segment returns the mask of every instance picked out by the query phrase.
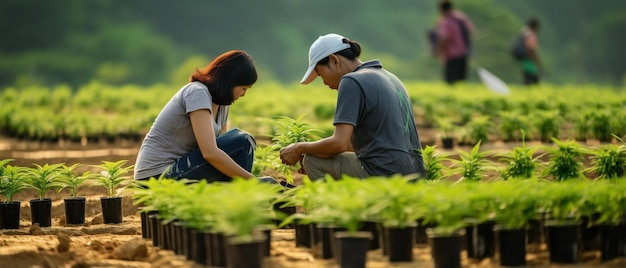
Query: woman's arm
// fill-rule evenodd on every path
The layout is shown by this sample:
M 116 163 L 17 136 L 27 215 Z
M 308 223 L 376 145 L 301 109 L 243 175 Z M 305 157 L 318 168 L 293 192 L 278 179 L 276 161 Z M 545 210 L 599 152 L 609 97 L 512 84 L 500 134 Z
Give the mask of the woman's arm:
M 217 147 L 216 137 L 214 133 L 213 124 L 213 117 L 210 111 L 205 109 L 190 112 L 189 114 L 194 134 L 201 152 L 205 160 L 222 173 L 232 178 L 236 177 L 249 178 L 255 177 L 251 173 L 247 171 L 230 158 L 224 151 Z

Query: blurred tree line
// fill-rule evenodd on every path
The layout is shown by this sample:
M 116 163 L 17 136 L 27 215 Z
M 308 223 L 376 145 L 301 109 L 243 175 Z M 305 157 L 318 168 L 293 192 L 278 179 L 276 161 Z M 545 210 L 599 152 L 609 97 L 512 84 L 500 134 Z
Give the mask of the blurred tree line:
M 256 61 L 263 80 L 276 80 L 287 84 L 299 81 L 306 67 L 309 44 L 319 36 L 331 32 L 340 33 L 363 44 L 363 60 L 380 58 L 385 66 L 404 79 L 440 80 L 440 66 L 432 55 L 426 36 L 427 31 L 435 26 L 438 15 L 437 0 L 344 0 L 340 1 L 326 0 L 307 1 L 287 0 L 262 1 L 246 0 L 219 1 L 215 0 L 67 0 L 49 1 L 27 0 L 0 0 L 0 85 L 34 83 L 79 85 L 94 79 L 113 84 L 133 83 L 144 84 L 183 82 L 195 67 L 202 67 L 213 57 L 229 49 L 245 49 Z M 528 16 L 537 16 L 541 21 L 541 54 L 546 66 L 546 81 L 553 83 L 584 83 L 623 84 L 626 72 L 626 10 L 623 0 L 456 0 L 455 5 L 471 17 L 477 29 L 471 67 L 483 66 L 510 83 L 521 82 L 518 68 L 508 49 Z

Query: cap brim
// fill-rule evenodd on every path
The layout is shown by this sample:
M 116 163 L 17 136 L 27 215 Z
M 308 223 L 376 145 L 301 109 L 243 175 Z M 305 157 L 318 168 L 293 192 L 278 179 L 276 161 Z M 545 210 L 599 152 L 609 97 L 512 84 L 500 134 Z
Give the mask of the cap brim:
M 314 71 L 316 65 L 311 65 L 307 70 L 301 80 L 300 83 L 305 85 L 310 83 L 311 82 L 317 77 L 317 73 L 315 72 Z

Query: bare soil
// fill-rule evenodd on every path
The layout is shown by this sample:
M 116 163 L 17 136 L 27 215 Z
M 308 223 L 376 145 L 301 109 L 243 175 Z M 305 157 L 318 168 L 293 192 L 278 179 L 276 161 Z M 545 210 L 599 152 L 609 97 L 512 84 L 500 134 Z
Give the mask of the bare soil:
M 151 241 L 141 237 L 140 217 L 137 209 L 133 204 L 130 196 L 124 195 L 123 224 L 103 224 L 99 198 L 104 195 L 103 188 L 87 187 L 79 190 L 79 195 L 87 197 L 86 222 L 85 226 L 65 226 L 63 200 L 68 194 L 63 191 L 59 193 L 51 191 L 46 194 L 53 199 L 53 226 L 41 228 L 31 225 L 29 200 L 35 198 L 35 192 L 28 190 L 21 193 L 14 198 L 22 201 L 20 230 L 0 230 L 0 267 L 153 267 L 204 267 L 175 254 L 171 251 L 153 247 Z M 33 164 L 58 163 L 72 164 L 81 163 L 85 169 L 92 169 L 91 165 L 100 164 L 102 160 L 113 161 L 125 159 L 133 164 L 140 144 L 135 141 L 116 141 L 113 145 L 105 142 L 77 143 L 36 143 L 4 138 L 0 138 L 0 159 L 13 158 L 12 165 L 29 166 Z M 277 229 L 272 231 L 271 256 L 265 259 L 265 267 L 287 268 L 306 267 L 337 267 L 336 261 L 316 259 L 308 248 L 295 247 L 294 229 Z M 626 267 L 626 257 L 602 263 L 598 251 L 586 251 L 580 263 L 572 265 L 551 265 L 544 245 L 537 248 L 529 248 L 527 267 Z M 367 268 L 418 267 L 433 267 L 428 244 L 414 246 L 414 262 L 390 263 L 380 249 L 368 252 Z M 463 252 L 463 267 L 499 267 L 497 259 L 476 260 L 467 258 Z M 483 144 L 484 149 L 505 151 L 520 144 L 496 143 Z M 438 144 L 434 131 L 420 130 L 424 142 L 430 144 Z M 456 148 L 466 150 L 472 148 Z

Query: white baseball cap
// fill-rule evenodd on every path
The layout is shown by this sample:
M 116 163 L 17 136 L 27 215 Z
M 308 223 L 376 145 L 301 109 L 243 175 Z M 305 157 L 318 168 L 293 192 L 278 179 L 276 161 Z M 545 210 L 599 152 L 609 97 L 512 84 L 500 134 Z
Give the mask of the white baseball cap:
M 347 38 L 337 34 L 331 33 L 319 37 L 311 46 L 309 50 L 309 63 L 308 68 L 306 72 L 300 82 L 302 84 L 307 84 L 313 81 L 317 77 L 317 73 L 314 70 L 318 62 L 328 56 L 332 54 L 348 48 L 350 48 L 350 44 L 342 41 Z

